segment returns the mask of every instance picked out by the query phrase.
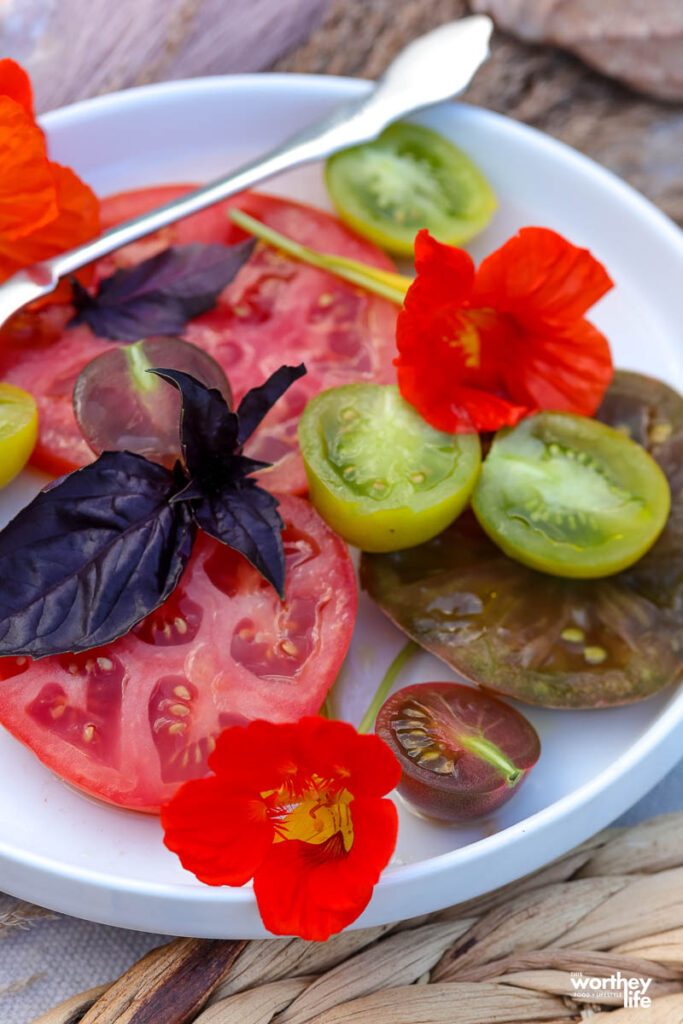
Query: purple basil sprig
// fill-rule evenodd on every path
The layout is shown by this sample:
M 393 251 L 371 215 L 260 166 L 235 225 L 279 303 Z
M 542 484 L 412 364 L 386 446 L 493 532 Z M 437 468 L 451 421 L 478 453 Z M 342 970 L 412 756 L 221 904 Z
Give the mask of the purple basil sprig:
M 120 269 L 101 281 L 95 295 L 91 295 L 76 279 L 72 279 L 73 299 L 76 312 L 69 326 L 87 323 L 97 336 L 131 343 L 150 336 L 181 334 L 189 320 L 213 308 L 220 293 L 234 278 L 254 250 L 255 240 L 249 239 L 231 246 L 195 243 L 179 246 L 173 246 L 129 269 Z
M 44 489 L 0 534 L 0 655 L 41 657 L 68 652 L 80 652 L 116 640 L 162 603 L 174 590 L 190 557 L 197 527 L 243 554 L 283 598 L 285 566 L 278 501 L 249 476 L 266 465 L 242 454 L 242 445 L 280 395 L 306 372 L 304 366 L 281 367 L 261 386 L 247 393 L 234 413 L 220 393 L 180 370 L 154 369 L 181 393 L 181 436 L 183 459 L 171 470 L 131 452 L 104 452 L 96 461 Z

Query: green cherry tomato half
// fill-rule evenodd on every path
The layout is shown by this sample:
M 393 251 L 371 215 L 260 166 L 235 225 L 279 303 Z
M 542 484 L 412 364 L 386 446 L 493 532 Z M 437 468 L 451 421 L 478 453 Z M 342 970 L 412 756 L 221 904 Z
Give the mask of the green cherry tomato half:
M 670 507 L 670 490 L 664 473 L 646 450 L 619 432 L 592 419 L 564 413 L 542 412 L 498 433 L 486 459 L 471 502 L 478 521 L 492 540 L 508 555 L 530 567 L 557 576 L 591 578 L 611 575 L 633 564 L 653 545 L 666 523 Z
M 299 439 L 308 479 L 310 499 L 327 523 L 348 542 L 364 550 L 375 552 L 391 551 L 419 544 L 439 533 L 460 514 L 470 497 L 480 468 L 480 444 L 477 434 L 452 435 L 435 430 L 401 397 L 395 385 L 351 384 L 324 391 L 307 404 L 299 424 Z
M 396 254 L 412 256 L 415 234 L 425 227 L 441 242 L 455 244 L 466 242 L 486 226 L 496 207 L 496 199 L 488 182 L 469 157 L 444 137 L 428 128 L 413 123 L 395 123 L 388 127 L 375 141 L 341 151 L 326 161 L 325 180 L 330 196 L 341 218 L 360 234 Z

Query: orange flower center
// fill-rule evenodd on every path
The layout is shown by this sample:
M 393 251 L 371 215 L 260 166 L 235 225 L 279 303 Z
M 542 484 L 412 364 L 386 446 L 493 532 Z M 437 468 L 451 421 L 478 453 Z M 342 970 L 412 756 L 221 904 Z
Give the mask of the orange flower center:
M 480 366 L 481 356 L 481 349 L 479 331 L 472 321 L 473 317 L 469 313 L 461 317 L 461 330 L 455 338 L 443 338 L 451 348 L 457 349 L 462 353 L 464 366 L 469 369 L 476 369 Z
M 286 783 L 277 790 L 260 794 L 266 802 L 268 815 L 275 829 L 274 843 L 296 840 L 315 845 L 324 844 L 335 837 L 343 846 L 345 853 L 349 851 L 353 843 L 354 835 L 350 805 L 355 797 L 346 789 L 337 787 L 314 774 L 296 793 Z

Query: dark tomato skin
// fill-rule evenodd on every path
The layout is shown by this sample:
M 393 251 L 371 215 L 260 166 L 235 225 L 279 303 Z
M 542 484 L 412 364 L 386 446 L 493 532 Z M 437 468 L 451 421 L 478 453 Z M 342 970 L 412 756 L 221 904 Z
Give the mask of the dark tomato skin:
M 357 381 L 392 383 L 394 379 L 396 305 L 362 291 L 318 269 L 293 260 L 260 244 L 232 283 L 221 294 L 214 309 L 190 322 L 182 336 L 212 356 L 227 374 L 237 403 L 249 388 L 259 385 L 283 363 L 306 363 L 308 374 L 288 390 L 247 444 L 247 455 L 274 465 L 263 473 L 264 486 L 282 493 L 305 493 L 306 480 L 296 435 L 297 421 L 308 399 L 325 388 Z M 32 459 L 34 465 L 56 476 L 92 461 L 94 456 L 80 432 L 71 406 L 75 380 L 87 362 L 116 344 L 93 335 L 87 326 L 66 328 L 74 308 L 53 304 L 16 315 L 0 333 L 0 378 L 32 392 L 39 406 L 39 438 Z M 93 284 L 120 268 L 135 265 L 168 247 L 192 242 L 232 244 L 246 237 L 229 219 L 227 210 L 234 205 L 279 231 L 312 248 L 360 260 L 391 271 L 395 267 L 379 249 L 359 237 L 326 212 L 272 196 L 244 193 L 128 246 L 94 264 Z M 176 198 L 191 186 L 145 188 L 102 200 L 102 230 Z
M 469 686 L 447 682 L 414 684 L 401 689 L 388 698 L 378 713 L 375 731 L 389 745 L 401 764 L 402 776 L 397 791 L 415 810 L 431 818 L 449 822 L 465 822 L 494 812 L 513 796 L 540 757 L 540 740 L 533 726 L 515 709 L 493 696 Z M 491 763 L 481 751 L 487 747 L 501 753 L 500 764 Z M 479 750 L 472 747 L 481 743 Z
M 187 568 L 171 597 L 125 636 L 107 646 L 78 655 L 66 654 L 33 661 L 28 658 L 0 658 L 0 722 L 57 774 L 90 794 L 117 805 L 154 813 L 185 780 L 207 774 L 207 758 L 221 729 L 262 717 L 279 723 L 317 712 L 343 661 L 353 630 L 357 599 L 355 572 L 344 543 L 326 526 L 307 500 L 281 495 L 286 572 L 285 603 L 241 555 L 200 532 Z

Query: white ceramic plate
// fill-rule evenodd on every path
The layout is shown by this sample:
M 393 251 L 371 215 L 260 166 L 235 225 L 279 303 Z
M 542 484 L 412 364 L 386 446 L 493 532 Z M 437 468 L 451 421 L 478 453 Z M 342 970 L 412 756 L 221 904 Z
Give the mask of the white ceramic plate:
M 469 827 L 438 826 L 416 818 L 402 808 L 398 851 L 357 926 L 382 923 L 440 908 L 499 886 L 542 866 L 608 823 L 651 788 L 673 765 L 680 754 L 683 688 L 633 707 L 593 712 L 525 710 L 542 736 L 543 758 L 521 791 L 498 813 Z M 608 266 L 617 286 L 596 308 L 592 317 L 612 341 L 617 364 L 655 374 L 682 388 L 683 356 L 680 346 L 683 244 L 675 226 L 635 192 L 585 158 L 527 127 L 472 107 L 445 104 L 422 119 L 456 141 L 483 167 L 501 200 L 492 225 L 470 247 L 477 261 L 525 224 L 549 225 L 590 250 Z M 210 937 L 253 937 L 264 935 L 251 889 L 216 889 L 200 885 L 163 846 L 157 819 L 105 807 L 64 786 L 18 743 L 0 729 L 0 888 L 48 907 L 98 921 L 152 931 Z M 161 182 L 206 180 L 262 152 L 339 103 L 364 92 L 367 83 L 324 77 L 262 75 L 204 79 L 143 88 L 89 101 L 48 115 L 44 120 L 53 158 L 74 167 L 100 194 Z M 340 687 L 340 711 L 354 722 L 403 638 L 365 598 Z M 269 190 L 329 208 L 319 166 L 311 166 L 267 183 Z M 21 506 L 41 482 L 38 473 L 26 473 L 0 496 L 0 522 Z M 400 683 L 455 678 L 437 659 L 421 653 L 403 674 Z

